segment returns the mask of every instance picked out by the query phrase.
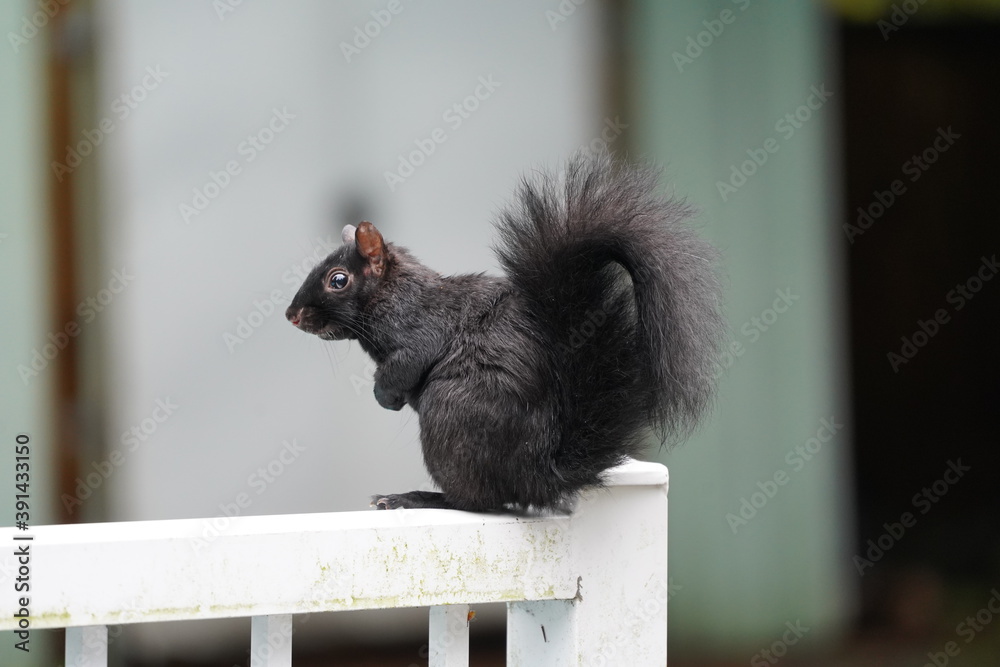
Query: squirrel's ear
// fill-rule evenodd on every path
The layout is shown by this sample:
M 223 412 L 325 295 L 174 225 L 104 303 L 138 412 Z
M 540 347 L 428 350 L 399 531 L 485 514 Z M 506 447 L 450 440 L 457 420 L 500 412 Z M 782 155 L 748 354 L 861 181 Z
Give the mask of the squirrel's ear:
M 356 228 L 352 225 L 346 225 L 342 231 L 342 243 L 347 244 L 354 243 L 356 235 Z
M 384 271 L 388 253 L 382 236 L 371 222 L 363 221 L 358 226 L 355 234 L 357 250 L 361 256 L 368 260 L 369 266 L 374 275 L 381 276 Z

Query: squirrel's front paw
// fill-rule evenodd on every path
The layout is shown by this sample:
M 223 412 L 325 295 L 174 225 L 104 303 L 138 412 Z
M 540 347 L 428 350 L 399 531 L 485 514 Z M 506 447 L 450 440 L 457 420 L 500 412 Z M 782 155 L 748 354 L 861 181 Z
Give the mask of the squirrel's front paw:
M 374 395 L 378 403 L 384 408 L 391 410 L 398 411 L 402 409 L 406 403 L 406 399 L 404 394 L 390 390 L 380 383 L 376 382 L 374 388 Z

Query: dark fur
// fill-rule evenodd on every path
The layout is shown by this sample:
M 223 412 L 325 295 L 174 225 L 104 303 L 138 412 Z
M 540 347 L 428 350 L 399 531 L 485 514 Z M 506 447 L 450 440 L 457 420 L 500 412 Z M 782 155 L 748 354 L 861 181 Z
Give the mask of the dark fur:
M 396 410 L 408 403 L 419 416 L 424 462 L 442 494 L 421 492 L 374 497 L 378 507 L 449 507 L 471 510 L 562 507 L 583 487 L 600 484 L 602 472 L 641 451 L 648 425 L 656 426 L 664 440 L 686 436 L 707 410 L 713 393 L 712 366 L 721 337 L 720 292 L 714 273 L 715 252 L 686 226 L 687 206 L 656 196 L 656 173 L 648 169 L 615 166 L 608 156 L 578 156 L 569 162 L 563 182 L 551 175 L 523 183 L 514 204 L 500 214 L 496 251 L 507 277 L 476 275 L 443 276 L 422 265 L 406 250 L 388 243 L 382 266 L 347 242 L 311 272 L 286 313 L 302 329 L 327 339 L 356 338 L 377 364 L 374 393 L 381 406 Z M 348 287 L 336 292 L 325 285 L 336 266 L 351 275 Z

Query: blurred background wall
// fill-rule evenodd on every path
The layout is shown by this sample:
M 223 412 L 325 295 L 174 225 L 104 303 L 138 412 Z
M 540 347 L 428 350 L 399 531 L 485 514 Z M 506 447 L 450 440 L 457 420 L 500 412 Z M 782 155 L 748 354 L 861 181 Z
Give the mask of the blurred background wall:
M 628 54 L 632 78 L 630 108 L 637 119 L 634 147 L 667 162 L 676 188 L 700 207 L 706 230 L 725 254 L 731 332 L 727 351 L 719 365 L 722 393 L 716 419 L 690 443 L 663 458 L 672 471 L 671 501 L 693 509 L 671 513 L 671 570 L 680 589 L 671 602 L 673 642 L 694 649 L 708 645 L 749 654 L 756 640 L 783 634 L 786 621 L 811 627 L 812 641 L 821 646 L 842 633 L 857 592 L 849 575 L 851 415 L 846 401 L 842 249 L 834 222 L 838 204 L 838 83 L 830 58 L 833 41 L 829 20 L 817 3 L 783 3 L 780 9 L 765 3 L 633 3 Z M 795 447 L 815 449 L 798 455 Z
M 363 510 L 372 491 L 431 487 L 420 462 L 414 414 L 384 412 L 371 397 L 373 369 L 356 344 L 320 342 L 289 327 L 281 314 L 308 268 L 338 243 L 341 226 L 365 218 L 441 272 L 497 271 L 490 249 L 492 216 L 525 170 L 555 164 L 584 145 L 664 164 L 666 184 L 698 208 L 698 226 L 724 253 L 730 344 L 719 363 L 720 397 L 714 417 L 691 442 L 671 452 L 649 451 L 671 468 L 671 651 L 677 664 L 774 664 L 767 656 L 801 664 L 923 664 L 952 640 L 962 647 L 953 664 L 994 664 L 999 625 L 982 622 L 969 640 L 957 625 L 987 606 L 998 580 L 995 473 L 997 283 L 990 281 L 997 241 L 996 150 L 997 3 L 702 1 L 435 3 L 422 1 L 320 2 L 8 1 L 0 12 L 8 49 L 0 59 L 3 220 L 0 235 L 4 443 L 26 431 L 35 443 L 37 523 L 202 517 L 206 536 L 226 529 L 226 515 Z M 364 664 L 419 664 L 426 620 L 421 609 L 312 617 L 296 633 L 297 651 L 317 664 Z M 112 653 L 128 664 L 244 664 L 249 623 L 238 621 L 118 629 Z M 472 637 L 487 655 L 502 638 L 502 609 L 486 607 Z M 7 641 L 0 649 L 1 664 L 54 664 L 59 633 L 46 633 L 55 651 L 15 656 Z M 0 494 L 0 513 L 12 517 L 10 494 Z M 787 628 L 800 628 L 801 641 L 785 643 Z
M 29 434 L 36 464 L 32 476 L 32 518 L 37 524 L 60 521 L 56 507 L 58 466 L 54 450 L 55 390 L 52 373 L 23 379 L 16 369 L 19 364 L 30 362 L 25 351 L 45 343 L 50 324 L 51 264 L 48 183 L 45 146 L 48 123 L 45 49 L 35 49 L 15 56 L 7 50 L 0 59 L 0 127 L 0 199 L 3 209 L 0 225 L 0 305 L 3 321 L 0 337 L 0 435 L 4 453 L 0 466 L 5 484 L 0 503 L 4 525 L 13 525 L 15 507 L 14 450 L 18 434 Z M 18 24 L 27 3 L 3 3 L 0 7 L 0 20 L 5 28 Z M 6 634 L 0 648 L 0 662 L 12 665 L 23 653 L 14 649 L 13 633 Z M 25 664 L 50 664 L 55 654 L 44 641 Z M 15 573 L 7 567 L 0 572 L 0 588 L 12 596 Z

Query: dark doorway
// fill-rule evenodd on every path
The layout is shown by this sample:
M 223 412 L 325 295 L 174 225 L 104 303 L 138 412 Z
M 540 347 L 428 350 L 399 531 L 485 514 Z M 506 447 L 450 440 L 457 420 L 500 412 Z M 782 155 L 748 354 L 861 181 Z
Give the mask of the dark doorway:
M 864 626 L 924 632 L 932 627 L 954 627 L 966 605 L 972 613 L 985 603 L 1000 571 L 1000 534 L 996 422 L 1000 400 L 1000 268 L 995 264 L 1000 251 L 1000 26 L 979 24 L 917 25 L 915 21 L 887 33 L 877 25 L 841 27 L 841 64 L 844 92 L 844 239 L 848 243 L 850 335 L 856 439 L 857 523 L 856 567 L 863 572 Z

